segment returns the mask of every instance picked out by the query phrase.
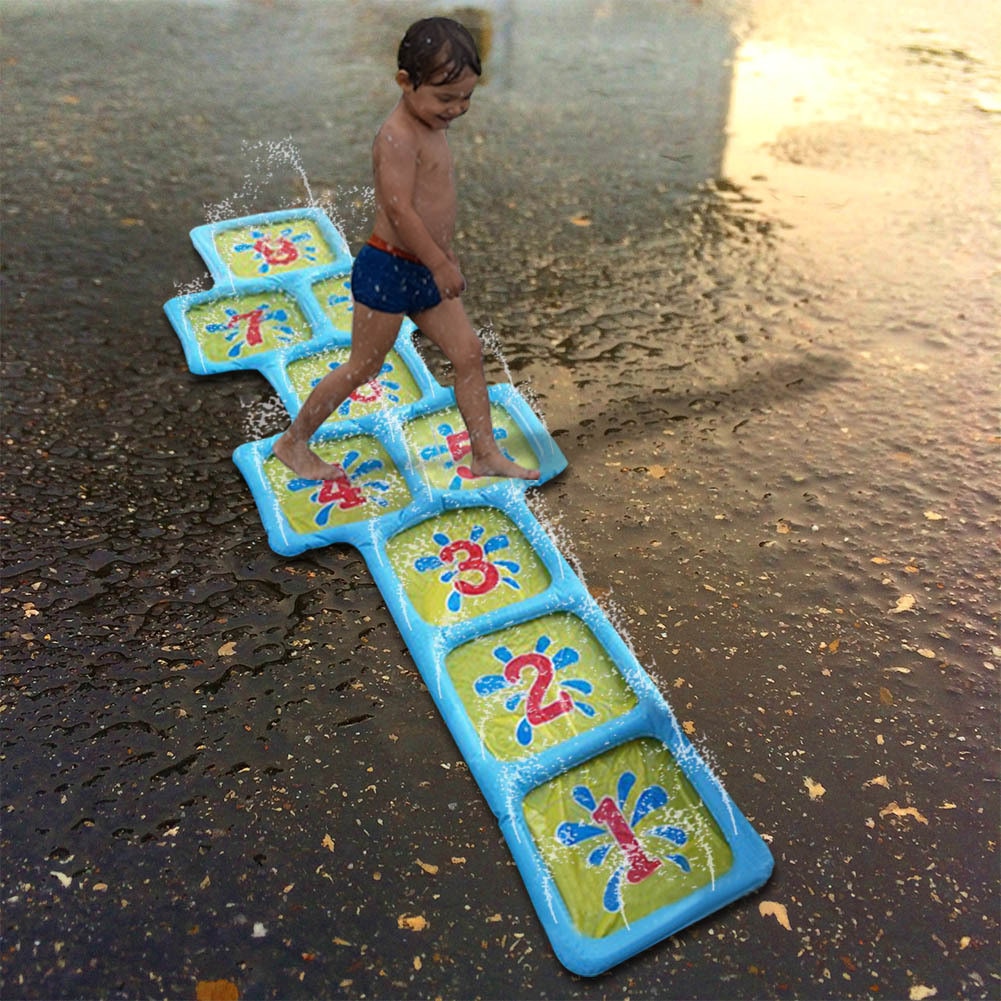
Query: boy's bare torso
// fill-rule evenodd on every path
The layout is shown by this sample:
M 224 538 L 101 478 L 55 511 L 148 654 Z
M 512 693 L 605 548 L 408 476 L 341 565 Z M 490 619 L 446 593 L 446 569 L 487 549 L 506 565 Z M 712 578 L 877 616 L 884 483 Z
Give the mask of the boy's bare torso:
M 376 215 L 373 231 L 374 235 L 401 249 L 421 257 L 421 248 L 413 245 L 411 240 L 391 220 L 393 200 L 405 194 L 397 188 L 401 182 L 410 185 L 409 198 L 412 207 L 429 235 L 442 252 L 449 255 L 456 221 L 457 201 L 452 157 L 444 131 L 431 129 L 408 114 L 402 106 L 398 106 L 380 128 L 373 145 Z

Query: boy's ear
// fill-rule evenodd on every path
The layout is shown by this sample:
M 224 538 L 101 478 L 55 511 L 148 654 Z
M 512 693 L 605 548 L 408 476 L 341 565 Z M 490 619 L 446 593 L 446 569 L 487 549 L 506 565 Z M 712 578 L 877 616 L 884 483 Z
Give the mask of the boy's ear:
M 408 71 L 399 68 L 395 77 L 396 82 L 401 89 L 408 90 L 414 90 Z

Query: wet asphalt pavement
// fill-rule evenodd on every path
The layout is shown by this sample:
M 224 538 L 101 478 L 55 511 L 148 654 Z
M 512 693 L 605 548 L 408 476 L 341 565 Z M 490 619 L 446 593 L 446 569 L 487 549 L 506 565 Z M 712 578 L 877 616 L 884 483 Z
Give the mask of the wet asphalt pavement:
M 205 220 L 315 201 L 327 207 L 356 250 L 370 221 L 368 145 L 391 101 L 394 44 L 423 7 L 409 3 L 3 2 L 3 401 L 2 996 L 6 998 L 379 998 L 1001 998 L 998 923 L 998 303 L 999 20 L 993 4 L 810 2 L 499 2 L 479 5 L 488 79 L 451 137 L 459 168 L 467 309 L 491 344 L 490 379 L 512 379 L 535 400 L 571 465 L 531 503 L 635 650 L 736 802 L 771 845 L 777 869 L 764 889 L 593 981 L 568 974 L 554 958 L 495 823 L 443 725 L 359 555 L 336 546 L 288 561 L 272 553 L 230 451 L 244 441 L 280 430 L 284 417 L 258 375 L 193 377 L 160 307 L 175 293 L 208 284 L 187 232 Z

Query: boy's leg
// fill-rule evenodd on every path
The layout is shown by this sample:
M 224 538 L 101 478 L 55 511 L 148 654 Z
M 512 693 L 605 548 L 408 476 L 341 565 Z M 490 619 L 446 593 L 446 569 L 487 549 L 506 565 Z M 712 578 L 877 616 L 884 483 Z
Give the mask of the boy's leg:
M 446 299 L 436 306 L 412 317 L 422 332 L 443 351 L 454 368 L 456 401 L 469 435 L 472 455 L 469 469 L 477 476 L 504 476 L 527 479 L 539 479 L 539 472 L 522 467 L 504 456 L 494 439 L 489 400 L 483 367 L 482 346 L 466 314 L 460 299 Z
M 343 474 L 339 466 L 325 462 L 310 449 L 308 443 L 311 436 L 330 415 L 338 407 L 358 388 L 378 376 L 384 361 L 398 334 L 402 316 L 377 311 L 356 303 L 353 315 L 351 350 L 348 360 L 331 372 L 314 388 L 286 433 L 274 443 L 273 454 L 300 476 L 313 480 L 331 479 Z

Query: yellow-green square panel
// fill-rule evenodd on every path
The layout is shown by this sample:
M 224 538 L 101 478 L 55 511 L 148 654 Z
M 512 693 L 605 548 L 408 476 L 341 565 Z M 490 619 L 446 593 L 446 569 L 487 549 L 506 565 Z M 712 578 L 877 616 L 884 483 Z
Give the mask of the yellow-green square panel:
M 417 460 L 422 474 L 431 487 L 440 489 L 461 490 L 478 489 L 497 481 L 496 477 L 474 477 L 469 468 L 469 436 L 461 416 L 457 408 L 446 408 L 408 423 L 405 428 L 408 447 Z M 538 459 L 518 425 L 502 407 L 492 405 L 491 412 L 495 439 L 502 453 L 517 463 L 529 469 L 539 469 Z
M 329 420 L 353 419 L 411 403 L 420 399 L 421 393 L 408 367 L 396 351 L 391 350 L 384 361 L 380 374 L 376 379 L 360 387 L 331 414 Z M 328 374 L 346 361 L 350 353 L 350 347 L 331 347 L 295 360 L 286 365 L 286 371 L 300 404 L 307 398 L 314 387 Z
M 216 249 L 231 273 L 238 278 L 254 278 L 280 275 L 305 268 L 334 263 L 336 257 L 313 220 L 306 217 L 277 222 L 264 222 L 216 231 L 214 235 Z
M 446 667 L 470 720 L 491 754 L 502 760 L 515 760 L 545 750 L 633 709 L 638 700 L 601 643 L 578 617 L 567 613 L 554 613 L 477 638 L 452 651 L 446 658 Z
M 644 738 L 618 746 L 532 790 L 523 801 L 524 817 L 575 925 L 582 934 L 594 938 L 603 938 L 719 879 L 733 864 L 733 854 L 719 827 L 667 748 L 659 741 Z
M 207 301 L 191 307 L 186 313 L 188 322 L 205 358 L 218 363 L 251 357 L 308 340 L 312 337 L 312 329 L 292 295 L 276 290 L 265 292 L 241 294 Z
M 264 471 L 272 491 L 284 516 L 294 531 L 304 534 L 375 518 L 405 507 L 412 499 L 405 481 L 382 444 L 375 438 L 368 436 L 354 436 L 343 440 L 322 442 L 312 445 L 314 451 L 325 461 L 339 464 L 344 475 L 327 481 L 309 480 L 299 477 L 273 455 L 264 462 Z
M 317 299 L 324 313 L 336 328 L 345 331 L 351 331 L 354 307 L 350 289 L 350 274 L 332 276 L 312 284 L 312 292 Z
M 550 584 L 550 575 L 535 550 L 513 522 L 502 511 L 487 507 L 474 507 L 445 512 L 398 533 L 386 544 L 387 557 L 407 596 L 423 620 L 436 625 L 453 624 L 502 608 L 543 592 Z

